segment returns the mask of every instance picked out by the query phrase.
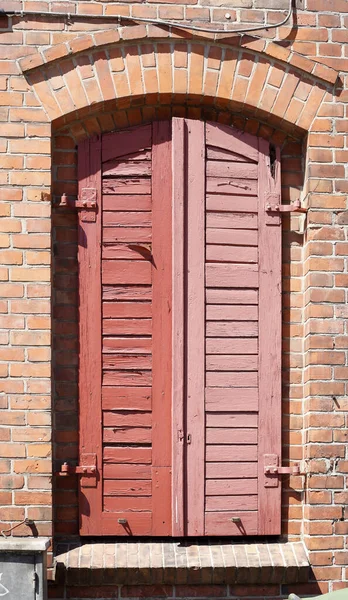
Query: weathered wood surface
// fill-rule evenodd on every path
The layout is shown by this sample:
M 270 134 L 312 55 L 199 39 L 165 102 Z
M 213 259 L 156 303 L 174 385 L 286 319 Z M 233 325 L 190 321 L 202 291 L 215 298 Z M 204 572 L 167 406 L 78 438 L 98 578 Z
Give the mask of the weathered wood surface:
M 147 447 L 112 447 L 105 446 L 103 453 L 103 459 L 104 465 L 113 464 L 121 464 L 121 466 L 128 464 L 151 464 L 151 448 Z
M 151 410 L 151 398 L 152 392 L 151 387 L 138 387 L 134 386 L 117 388 L 112 386 L 103 386 L 102 393 L 102 404 L 103 410 L 131 410 L 129 409 L 146 411 Z
M 253 412 L 258 410 L 258 388 L 256 387 L 251 388 L 243 387 L 226 388 L 222 387 L 207 387 L 205 392 L 206 402 L 206 411 L 233 411 L 237 412 L 242 411 L 246 412 L 249 411 Z

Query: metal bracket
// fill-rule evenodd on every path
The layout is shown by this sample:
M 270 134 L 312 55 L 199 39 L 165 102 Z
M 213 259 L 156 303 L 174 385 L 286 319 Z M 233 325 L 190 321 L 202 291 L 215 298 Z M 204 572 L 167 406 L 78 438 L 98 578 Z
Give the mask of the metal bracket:
M 81 477 L 80 483 L 82 487 L 96 487 L 97 473 L 97 463 L 95 454 L 82 454 L 80 458 L 81 458 L 81 465 L 73 466 L 66 462 L 61 465 L 61 469 L 56 475 L 64 477 L 72 475 L 80 475 Z
M 76 199 L 69 197 L 64 193 L 61 197 L 58 207 L 69 207 L 81 210 L 80 217 L 81 221 L 86 222 L 96 222 L 97 202 L 97 192 L 96 188 L 82 188 L 81 193 Z
M 279 456 L 275 454 L 268 454 L 264 456 L 264 476 L 265 474 L 264 483 L 265 487 L 279 487 L 279 479 L 281 475 L 300 475 L 300 468 L 299 464 L 295 464 L 294 466 L 290 467 L 279 466 Z
M 267 194 L 265 200 L 266 224 L 271 225 L 279 225 L 281 221 L 281 214 L 294 212 L 301 213 L 307 213 L 307 208 L 301 206 L 299 199 L 287 205 L 280 204 L 280 194 Z

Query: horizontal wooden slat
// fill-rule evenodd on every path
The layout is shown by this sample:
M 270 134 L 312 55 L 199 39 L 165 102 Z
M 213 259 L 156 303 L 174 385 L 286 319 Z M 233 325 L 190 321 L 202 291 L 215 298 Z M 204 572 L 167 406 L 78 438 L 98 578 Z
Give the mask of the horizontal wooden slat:
M 206 158 L 209 160 L 219 160 L 235 162 L 249 162 L 250 159 L 245 157 L 229 151 L 222 148 L 218 148 L 210 146 L 206 146 Z
M 222 212 L 208 212 L 206 215 L 206 227 L 208 228 L 232 229 L 257 229 L 258 225 L 258 217 L 256 213 L 244 213 Z M 139 213 L 142 214 L 147 214 L 145 213 Z
M 212 480 L 210 479 L 206 481 L 206 495 L 208 496 L 213 495 L 217 496 L 234 495 L 240 495 L 257 494 L 257 479 L 231 478 L 233 479 L 218 479 Z
M 151 335 L 152 327 L 152 323 L 151 319 L 103 319 L 103 335 L 134 335 L 138 336 L 147 335 Z
M 258 411 L 258 388 L 243 388 L 245 387 L 225 388 L 221 387 L 217 388 L 208 388 L 207 386 L 205 393 L 205 403 L 207 411 L 232 411 L 236 412 L 243 411 Z
M 210 354 L 214 355 L 219 354 L 231 355 L 238 354 L 246 354 L 250 355 L 257 354 L 258 350 L 258 342 L 257 338 L 206 338 L 206 354 Z
M 104 447 L 103 454 L 103 464 L 151 464 L 151 458 L 152 452 L 151 448 L 147 447 Z
M 256 180 L 258 177 L 258 165 L 253 163 L 234 162 L 230 162 L 215 160 L 208 160 L 206 164 L 206 174 L 208 177 L 225 178 L 232 178 L 252 180 Z
M 257 462 L 207 462 L 206 465 L 206 479 L 218 479 L 247 478 L 257 478 L 257 471 L 258 467 Z
M 140 497 L 123 496 L 119 497 L 113 496 L 104 496 L 104 510 L 109 512 L 122 511 L 126 513 L 134 511 L 136 513 L 143 511 L 151 511 L 152 507 L 152 498 L 148 496 Z
M 227 150 L 238 154 L 244 158 L 257 162 L 259 157 L 258 152 L 258 138 L 252 135 L 235 129 L 231 129 L 231 127 L 215 123 L 206 123 L 206 144 L 210 146 L 222 148 L 226 151 Z
M 103 423 L 105 427 L 109 427 L 113 426 L 117 427 L 124 426 L 130 427 L 132 426 L 147 427 L 151 427 L 152 417 L 150 412 L 138 412 L 134 410 L 130 410 L 128 411 L 104 411 L 103 416 Z
M 152 339 L 144 337 L 124 337 L 126 338 L 118 337 L 103 337 L 103 353 L 141 354 L 150 354 L 152 349 Z
M 206 297 L 206 304 L 235 304 L 239 305 L 243 304 L 252 305 L 258 305 L 258 289 L 227 289 L 225 288 L 221 289 L 207 288 L 205 293 Z
M 137 371 L 104 371 L 103 376 L 103 385 L 110 386 L 114 385 L 117 386 L 133 386 L 146 387 L 152 385 L 152 375 L 151 371 L 143 371 L 139 370 Z
M 243 512 L 245 511 L 229 512 L 224 512 L 206 512 L 205 517 L 205 535 L 220 536 L 233 536 L 258 535 L 258 515 L 257 511 Z M 232 517 L 240 517 L 241 520 L 236 523 L 231 521 Z
M 214 320 L 223 321 L 254 321 L 258 320 L 258 307 L 253 305 L 243 305 L 239 306 L 235 305 L 224 305 L 220 304 L 216 305 L 210 304 L 206 308 L 206 319 L 210 321 Z
M 134 244 L 117 244 L 113 245 L 104 245 L 102 249 L 102 260 L 124 260 L 151 261 L 151 252 L 144 248 L 144 252 L 140 244 L 138 247 Z
M 129 158 L 125 157 L 121 160 L 109 161 L 103 165 L 103 177 L 120 177 L 118 176 L 134 177 L 151 176 L 151 160 L 136 160 Z
M 253 371 L 258 369 L 258 355 L 206 355 L 206 371 Z
M 224 444 L 232 445 L 235 444 L 257 444 L 257 429 L 245 428 L 246 429 L 241 428 L 237 429 L 229 428 L 206 428 L 206 440 L 207 444 L 217 444 L 215 445 Z
M 231 229 L 216 228 L 212 229 L 208 228 L 206 230 L 206 244 L 227 244 L 247 246 L 257 246 L 258 242 L 258 231 L 249 229 L 242 230 L 236 229 L 235 230 Z
M 120 443 L 127 444 L 131 443 L 138 444 L 151 443 L 151 428 L 121 427 L 115 427 L 113 428 L 104 428 L 103 433 L 104 443 Z
M 103 511 L 100 518 L 98 521 L 98 535 L 103 536 L 127 536 L 135 534 L 141 536 L 151 536 L 153 531 L 152 526 L 152 511 L 117 511 L 109 512 Z M 122 524 L 122 519 L 126 519 L 127 523 L 126 526 Z
M 207 194 L 206 199 L 206 211 L 225 212 L 229 212 L 256 213 L 258 210 L 258 197 L 238 195 L 233 195 Z
M 102 290 L 103 296 L 103 301 L 108 300 L 151 300 L 152 296 L 152 290 L 151 286 L 108 286 L 104 285 Z
M 112 354 L 103 354 L 102 363 L 103 369 L 112 370 L 116 369 L 127 370 L 150 370 L 152 366 L 152 359 L 151 355 L 142 356 L 136 355 L 123 355 L 114 353 Z
M 238 443 L 235 445 L 231 444 L 222 445 L 208 444 L 206 448 L 206 462 L 220 462 L 243 461 L 257 461 L 257 445 L 242 445 Z
M 104 483 L 104 492 L 105 496 L 151 496 L 151 480 L 131 480 L 133 481 L 125 480 L 106 480 Z
M 103 261 L 102 266 L 102 280 L 103 284 L 123 284 L 121 283 L 130 284 L 151 284 L 151 271 L 152 267 L 150 263 L 146 261 L 130 260 L 122 260 L 120 261 Z
M 214 321 L 210 321 L 206 323 L 206 333 L 207 337 L 253 337 L 258 335 L 258 323 L 255 321 L 250 322 L 240 321 L 228 321 L 224 322 Z
M 129 409 L 147 411 L 151 410 L 151 388 L 139 387 L 114 387 L 102 386 L 102 406 L 103 410 Z
M 252 179 L 223 178 L 216 178 L 211 176 L 206 178 L 206 191 L 209 193 L 232 194 L 239 195 L 237 194 L 257 196 L 258 188 L 256 180 Z
M 229 245 L 216 245 L 208 244 L 206 247 L 206 262 L 218 262 L 253 263 L 257 263 L 258 259 L 258 251 L 256 247 L 237 246 Z
M 119 194 L 125 195 L 136 194 L 144 194 L 148 195 L 151 194 L 151 179 L 143 177 L 144 178 L 127 178 L 123 178 L 103 179 L 102 184 L 102 191 L 103 195 L 112 194 L 116 195 Z
M 105 464 L 103 468 L 103 477 L 106 479 L 121 479 L 125 480 L 129 479 L 134 480 L 151 480 L 151 466 L 147 465 L 131 464 L 133 465 L 125 464 Z
M 208 371 L 206 374 L 206 387 L 256 387 L 258 383 L 258 376 L 257 372 L 250 372 L 246 371 L 240 372 L 218 372 Z
M 206 272 L 206 287 L 242 287 L 246 288 L 250 287 L 255 288 L 258 286 L 258 272 L 257 265 L 251 264 L 245 265 L 213 263 L 208 263 L 205 268 Z
M 142 151 L 146 149 L 150 149 L 152 141 L 152 125 L 146 125 L 142 126 L 138 126 L 135 134 L 135 127 L 125 130 L 117 132 L 117 137 L 118 143 L 115 145 L 115 137 L 114 133 L 106 134 L 102 135 L 102 161 L 104 162 L 134 153 Z
M 224 510 L 234 511 L 236 510 L 253 511 L 257 510 L 258 500 L 258 495 L 239 496 L 235 496 L 206 496 L 206 511 L 213 512 Z
M 206 415 L 206 426 L 214 428 L 214 427 L 221 428 L 256 428 L 258 425 L 258 417 L 257 413 L 245 412 L 235 413 L 237 412 L 207 412 Z
M 137 212 L 116 211 L 110 212 L 103 211 L 103 225 L 106 227 L 115 227 L 119 226 L 130 227 L 150 227 L 152 219 L 151 212 Z
M 150 302 L 103 302 L 103 317 L 106 318 L 150 318 L 152 313 L 152 306 Z
M 138 227 L 104 227 L 102 234 L 104 243 L 114 243 L 121 242 L 134 243 L 151 242 L 152 236 L 152 228 Z
M 103 197 L 103 211 L 107 210 L 108 211 L 134 211 L 150 211 L 152 203 L 151 200 L 151 195 L 135 194 L 118 194 L 114 195 L 110 194 Z

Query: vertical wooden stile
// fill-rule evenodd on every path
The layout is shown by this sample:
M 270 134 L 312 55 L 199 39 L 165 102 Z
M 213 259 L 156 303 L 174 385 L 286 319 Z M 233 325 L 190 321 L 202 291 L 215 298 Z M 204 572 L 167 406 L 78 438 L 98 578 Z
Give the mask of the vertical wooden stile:
M 187 462 L 187 535 L 204 535 L 204 483 L 205 475 L 204 468 L 205 446 L 204 423 L 205 364 L 205 276 L 204 272 L 205 258 L 205 128 L 204 122 L 188 120 L 186 124 L 186 195 L 185 220 L 186 262 L 185 269 L 187 274 L 186 289 L 186 382 Z
M 278 215 L 270 219 L 265 210 L 269 194 L 279 194 L 279 203 L 281 194 L 280 179 L 280 152 L 277 148 L 275 161 L 271 170 L 269 142 L 260 139 L 259 144 L 259 312 L 259 422 L 258 435 L 259 439 L 258 450 L 258 506 L 259 520 L 258 531 L 259 535 L 276 535 L 281 533 L 281 484 L 265 487 L 264 465 L 266 455 L 274 455 L 281 461 L 281 261 L 281 221 Z
M 184 215 L 185 163 L 184 155 L 185 151 L 185 126 L 184 119 L 174 118 L 172 122 L 172 162 L 173 192 L 172 215 L 173 220 L 172 233 L 173 281 L 173 326 L 172 345 L 173 368 L 172 395 L 173 429 L 172 437 L 173 447 L 172 503 L 173 509 L 172 519 L 174 536 L 184 536 L 184 449 L 185 445 L 184 402 L 185 385 L 184 352 L 184 329 L 185 325 L 184 304 Z
M 82 210 L 79 214 L 78 231 L 79 297 L 79 411 L 80 433 L 79 450 L 81 463 L 85 454 L 96 454 L 98 474 L 96 487 L 85 487 L 81 490 L 81 480 L 79 488 L 80 531 L 83 536 L 93 532 L 98 524 L 98 518 L 102 510 L 102 481 L 101 477 L 102 463 L 102 418 L 101 395 L 102 370 L 101 349 L 101 190 L 101 142 L 99 137 L 84 141 L 79 145 L 78 154 L 78 168 L 79 194 L 83 188 L 95 188 L 97 192 L 97 200 L 98 208 L 95 222 L 84 222 Z
M 153 294 L 153 373 L 152 406 L 153 421 L 152 436 L 152 496 L 153 508 L 152 535 L 170 535 L 172 526 L 171 478 L 172 454 L 172 408 L 171 404 L 172 388 L 172 246 L 171 242 L 172 228 L 171 122 L 163 121 L 153 123 L 152 186 L 153 268 L 152 272 Z

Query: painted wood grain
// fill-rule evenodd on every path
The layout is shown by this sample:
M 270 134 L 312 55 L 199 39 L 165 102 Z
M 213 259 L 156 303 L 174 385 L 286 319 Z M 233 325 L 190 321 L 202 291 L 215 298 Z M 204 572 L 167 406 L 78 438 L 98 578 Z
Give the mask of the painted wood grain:
M 207 371 L 256 371 L 258 368 L 258 359 L 257 355 L 225 355 L 222 354 L 218 355 L 206 355 L 206 367 Z
M 206 210 L 220 212 L 231 212 L 254 213 L 258 212 L 258 201 L 257 197 L 237 195 L 230 195 L 208 194 L 206 196 Z
M 258 323 L 255 321 L 250 322 L 240 321 L 228 321 L 224 322 L 214 321 L 208 321 L 206 324 L 206 333 L 207 337 L 239 337 L 243 336 L 247 337 L 254 337 L 258 335 Z
M 138 245 L 126 244 L 114 244 L 110 245 L 104 245 L 102 249 L 102 260 L 132 260 L 151 261 L 151 251 L 146 246 L 142 245 L 136 246 Z
M 258 383 L 258 376 L 257 372 L 250 372 L 246 371 L 240 372 L 225 372 L 208 371 L 206 374 L 206 387 L 256 387 Z
M 103 296 L 103 301 L 110 300 L 152 300 L 152 290 L 151 286 L 122 286 L 104 285 L 102 290 Z
M 137 480 L 151 480 L 151 465 L 127 464 L 105 464 L 103 470 L 103 475 L 105 479 Z
M 244 213 L 222 212 L 207 212 L 206 217 L 206 224 L 207 228 L 232 229 L 257 229 L 258 225 L 258 218 L 256 213 Z M 140 214 L 146 214 L 145 212 Z
M 209 427 L 226 428 L 230 427 L 235 428 L 256 428 L 258 425 L 258 416 L 256 413 L 246 412 L 239 412 L 241 413 L 233 412 L 206 412 L 206 426 Z
M 147 496 L 142 497 L 132 496 L 123 496 L 119 497 L 115 496 L 104 496 L 104 510 L 110 512 L 123 511 L 128 515 L 129 512 L 133 512 L 138 513 L 142 511 L 152 511 L 152 498 Z
M 141 480 L 135 480 L 135 479 L 131 481 L 127 480 L 104 480 L 104 492 L 106 496 L 151 496 L 151 481 Z
M 108 386 L 133 386 L 146 387 L 152 385 L 152 375 L 151 371 L 141 370 L 140 369 L 136 371 L 112 371 L 104 370 L 103 375 L 103 385 Z
M 207 496 L 206 501 L 206 512 L 227 511 L 256 511 L 258 501 L 256 493 L 255 495 L 241 496 L 236 495 L 234 496 Z
M 258 390 L 256 387 L 252 388 L 237 387 L 233 388 L 206 388 L 205 396 L 206 400 L 206 410 L 209 411 L 257 411 L 258 407 Z
M 234 178 L 252 180 L 258 178 L 258 165 L 253 163 L 230 162 L 215 160 L 208 160 L 206 164 L 206 174 L 208 177 L 225 178 Z
M 217 245 L 225 244 L 251 246 L 257 246 L 258 240 L 258 232 L 255 230 L 236 230 L 230 229 L 216 228 L 212 229 L 208 228 L 206 231 L 206 240 L 207 244 L 219 244 Z
M 216 445 L 208 444 L 206 448 L 206 462 L 220 462 L 257 461 L 257 444 L 249 445 L 245 444 L 241 445 L 238 441 L 236 444 Z
M 151 148 L 152 132 L 151 125 L 145 125 L 143 126 L 135 127 L 115 133 L 105 134 L 102 139 L 102 161 L 104 162 L 147 149 Z
M 151 270 L 151 263 L 144 261 L 131 261 L 124 260 L 120 261 L 103 261 L 102 270 L 102 280 L 103 284 L 119 284 L 123 283 L 128 284 L 150 284 L 152 275 Z
M 214 495 L 214 496 L 237 495 L 243 495 L 256 494 L 258 490 L 257 485 L 257 477 L 248 479 L 247 478 L 217 479 L 210 479 L 206 481 L 206 492 L 207 496 Z
M 126 319 L 103 319 L 103 334 L 107 336 L 110 335 L 134 335 L 138 336 L 147 335 L 151 335 L 152 327 L 152 323 L 151 319 Z
M 130 159 L 124 156 L 124 160 L 116 161 L 111 161 L 104 163 L 103 168 L 103 177 L 112 177 L 125 176 L 129 177 L 136 176 L 136 177 L 143 176 L 149 176 L 151 173 L 151 160 L 138 160 Z
M 117 369 L 126 370 L 150 370 L 152 366 L 152 359 L 151 355 L 142 356 L 136 355 L 131 355 L 109 354 L 103 353 L 103 370 L 113 370 Z
M 138 511 L 139 512 L 121 511 L 116 511 L 112 513 L 104 511 L 99 522 L 99 527 L 100 535 L 105 536 L 134 536 L 136 535 L 147 536 L 151 535 L 152 529 L 152 512 Z M 118 521 L 123 519 L 126 519 L 126 526 Z
M 257 162 L 258 160 L 258 151 L 257 138 L 252 135 L 227 126 L 215 123 L 207 123 L 206 130 L 206 144 L 210 146 L 222 148 L 226 151 L 230 151 L 238 154 L 245 158 Z
M 253 179 L 245 180 L 247 179 L 227 178 L 223 178 L 207 177 L 206 182 L 206 189 L 208 193 L 228 194 L 228 195 L 232 194 L 236 195 L 238 194 L 256 196 L 257 194 L 257 181 Z M 113 193 L 112 189 L 110 193 Z
M 213 354 L 232 355 L 238 354 L 245 355 L 256 355 L 258 351 L 258 342 L 257 338 L 206 338 L 206 351 L 207 355 Z
M 249 162 L 247 158 L 230 151 L 212 146 L 206 145 L 206 158 L 209 160 L 219 160 L 235 162 Z
M 257 444 L 257 429 L 247 428 L 232 429 L 228 428 L 206 428 L 206 434 L 207 444 L 226 444 L 230 445 L 235 444 Z
M 239 305 L 243 304 L 256 305 L 258 304 L 258 291 L 255 289 L 223 289 L 219 288 L 215 289 L 211 288 L 206 288 L 206 304 L 235 304 Z
M 205 529 L 205 534 L 215 536 L 235 536 L 256 535 L 258 531 L 258 515 L 256 511 L 245 512 L 241 511 L 235 512 L 206 512 Z M 241 521 L 237 523 L 230 521 L 234 517 L 240 517 Z
M 132 227 L 150 227 L 152 221 L 151 216 L 151 212 L 147 212 L 143 211 L 139 212 L 133 211 L 103 211 L 103 224 L 107 227 L 115 227 L 119 226 Z
M 242 479 L 247 478 L 252 478 L 257 479 L 257 462 L 208 462 L 206 465 L 206 479 L 229 479 L 238 478 Z
M 118 426 L 130 426 L 151 427 L 152 420 L 150 412 L 137 412 L 133 409 L 128 411 L 104 411 L 103 416 L 103 423 L 105 427 Z
M 149 337 L 104 337 L 103 340 L 103 353 L 140 354 L 151 354 L 152 346 L 152 339 Z
M 105 428 L 104 426 L 103 433 L 103 438 L 105 443 L 118 443 L 127 444 L 131 443 L 138 444 L 151 443 L 151 428 L 129 427 L 121 427 Z
M 229 245 L 216 245 L 208 244 L 206 247 L 206 262 L 218 262 L 222 263 L 225 262 L 248 263 L 256 263 L 258 259 L 258 252 L 256 247 L 237 246 Z
M 236 264 L 214 263 L 208 263 L 205 268 L 206 276 L 206 287 L 233 287 L 256 288 L 258 285 L 258 270 L 257 265 L 252 264 L 240 265 Z
M 151 200 L 151 195 L 135 194 L 126 194 L 124 195 L 120 194 L 114 195 L 106 195 L 103 199 L 103 209 L 107 211 L 150 211 L 152 203 Z
M 151 387 L 120 387 L 120 388 L 109 386 L 103 386 L 102 391 L 102 404 L 103 410 L 114 410 L 118 409 L 131 410 L 129 409 L 146 411 L 151 410 Z
M 103 242 L 107 244 L 120 242 L 135 243 L 133 244 L 146 243 L 151 242 L 152 238 L 152 229 L 144 227 L 139 228 L 133 227 L 103 227 Z
M 152 306 L 150 302 L 103 302 L 103 318 L 150 318 L 152 313 Z
M 236 306 L 238 305 L 223 305 L 219 304 L 217 305 L 211 304 L 206 306 L 206 319 L 210 321 L 214 320 L 225 321 L 254 321 L 258 320 L 258 307 L 253 305 L 252 306 L 248 305 Z
M 130 194 L 144 194 L 149 195 L 151 192 L 151 180 L 146 178 L 128 178 L 117 178 L 103 179 L 102 187 L 103 195 L 112 194 L 123 194 L 121 195 Z
M 128 464 L 151 464 L 151 448 L 147 447 L 111 447 L 105 446 L 103 452 L 103 461 L 104 465 L 109 464 L 119 464 L 123 465 Z

